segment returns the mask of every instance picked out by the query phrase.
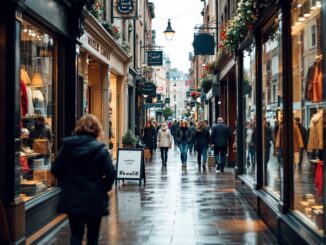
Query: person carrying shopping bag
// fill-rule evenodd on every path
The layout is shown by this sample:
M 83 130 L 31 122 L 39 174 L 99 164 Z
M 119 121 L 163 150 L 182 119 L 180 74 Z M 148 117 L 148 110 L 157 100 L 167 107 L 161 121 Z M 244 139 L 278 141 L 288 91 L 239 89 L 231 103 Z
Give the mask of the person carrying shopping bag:
M 173 141 L 171 133 L 166 123 L 162 121 L 161 126 L 158 132 L 157 139 L 157 144 L 161 151 L 162 165 L 164 167 L 168 166 L 167 165 L 168 154 L 168 150 L 172 147 L 172 143 Z
M 153 149 L 155 148 L 156 142 L 156 130 L 154 126 L 152 125 L 151 121 L 147 121 L 145 126 L 144 131 L 143 141 L 147 150 L 148 148 L 150 152 L 150 156 L 147 160 L 151 161 L 153 156 Z

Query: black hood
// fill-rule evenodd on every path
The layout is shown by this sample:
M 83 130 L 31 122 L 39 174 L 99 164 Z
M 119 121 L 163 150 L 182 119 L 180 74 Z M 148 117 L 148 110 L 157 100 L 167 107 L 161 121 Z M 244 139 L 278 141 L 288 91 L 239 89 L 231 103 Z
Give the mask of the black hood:
M 105 147 L 105 146 L 102 142 L 97 141 L 95 137 L 90 135 L 76 135 L 68 137 L 67 137 L 62 140 L 64 151 L 69 154 L 72 158 L 76 158 L 80 159 L 87 158 L 95 153 L 99 153 L 101 148 Z

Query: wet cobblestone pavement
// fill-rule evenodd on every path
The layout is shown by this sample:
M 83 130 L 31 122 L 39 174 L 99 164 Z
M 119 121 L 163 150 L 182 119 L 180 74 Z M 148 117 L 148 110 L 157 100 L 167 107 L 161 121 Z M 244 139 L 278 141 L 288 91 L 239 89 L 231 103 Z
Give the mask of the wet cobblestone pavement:
M 234 179 L 233 168 L 226 168 L 224 174 L 216 174 L 214 168 L 198 171 L 195 155 L 189 155 L 187 170 L 182 170 L 178 152 L 172 148 L 169 152 L 169 157 L 166 170 L 161 168 L 160 152 L 156 151 L 152 162 L 146 162 L 146 185 L 139 186 L 137 181 L 128 181 L 118 183 L 118 187 L 111 193 L 110 210 L 111 214 L 103 219 L 100 234 L 100 244 L 125 245 L 163 245 L 170 244 L 179 245 L 232 244 L 277 244 L 276 239 L 254 212 L 239 196 L 234 187 Z M 60 227 L 59 232 L 38 243 L 52 245 L 69 244 L 69 227 L 67 222 Z

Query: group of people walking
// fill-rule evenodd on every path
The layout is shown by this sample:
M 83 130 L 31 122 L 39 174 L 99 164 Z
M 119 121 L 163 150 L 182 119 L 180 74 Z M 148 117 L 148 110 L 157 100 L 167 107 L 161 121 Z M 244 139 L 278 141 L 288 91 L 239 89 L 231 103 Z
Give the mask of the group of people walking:
M 182 167 L 184 169 L 187 167 L 188 153 L 192 154 L 197 151 L 197 158 L 198 168 L 201 169 L 206 170 L 207 157 L 209 148 L 214 149 L 214 155 L 216 166 L 216 172 L 224 172 L 224 168 L 226 161 L 227 148 L 231 141 L 231 132 L 229 127 L 224 124 L 224 120 L 220 117 L 215 125 L 211 129 L 206 121 L 200 121 L 196 123 L 183 120 L 179 123 L 176 121 L 172 124 L 164 122 L 157 126 L 155 120 L 154 123 L 147 121 L 144 130 L 143 141 L 146 148 L 150 150 L 151 158 L 154 150 L 158 147 L 161 151 L 162 166 L 167 167 L 168 151 L 174 143 L 175 148 L 179 148 Z
M 109 152 L 101 141 L 103 133 L 102 125 L 94 115 L 88 114 L 78 120 L 72 135 L 63 139 L 61 146 L 57 154 L 56 161 L 51 170 L 52 174 L 57 178 L 61 190 L 58 207 L 58 211 L 68 214 L 71 232 L 70 244 L 81 245 L 85 227 L 87 227 L 87 239 L 88 244 L 98 244 L 98 239 L 102 216 L 108 215 L 108 208 L 109 198 L 107 193 L 111 190 L 116 174 Z M 223 119 L 219 118 L 217 123 L 211 130 L 205 121 L 201 121 L 196 124 L 192 123 L 188 124 L 187 120 L 182 120 L 179 125 L 176 120 L 173 125 L 163 122 L 159 124 L 148 121 L 145 126 L 143 138 L 145 144 L 151 151 L 151 157 L 157 147 L 161 149 L 162 166 L 167 167 L 168 151 L 174 143 L 175 147 L 179 147 L 182 166 L 182 168 L 186 168 L 188 151 L 192 152 L 197 151 L 198 168 L 206 169 L 207 157 L 207 153 L 210 144 L 214 149 L 214 153 L 217 165 L 217 171 L 223 172 L 225 163 L 225 156 L 227 147 L 230 143 L 231 139 L 230 129 L 223 123 Z

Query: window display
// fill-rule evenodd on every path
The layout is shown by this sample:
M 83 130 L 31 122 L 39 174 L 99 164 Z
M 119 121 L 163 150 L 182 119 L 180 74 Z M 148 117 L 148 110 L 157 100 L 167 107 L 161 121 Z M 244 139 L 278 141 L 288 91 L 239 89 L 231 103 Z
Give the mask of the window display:
M 53 100 L 54 86 L 53 82 L 54 78 L 54 47 L 53 49 L 54 42 L 53 38 L 48 34 L 25 20 L 22 22 L 21 35 L 21 59 L 20 82 L 20 114 L 21 118 L 20 125 L 21 130 L 20 153 L 20 164 L 21 168 L 20 183 L 21 196 L 25 202 L 33 197 L 50 189 L 55 186 L 55 181 L 50 171 L 53 155 L 52 151 L 53 139 L 53 124 L 54 102 Z
M 280 174 L 283 167 L 282 151 L 283 147 L 283 124 L 282 119 L 283 105 L 282 72 L 281 25 L 282 18 L 280 13 L 274 20 L 272 24 L 263 32 L 262 37 L 262 114 L 262 135 L 263 171 L 264 188 L 267 190 L 277 198 L 279 198 L 280 194 L 281 178 Z
M 248 49 L 243 52 L 243 99 L 244 97 L 243 116 L 244 120 L 243 124 L 245 125 L 243 135 L 244 133 L 244 145 L 245 159 L 244 172 L 248 175 L 255 179 L 256 177 L 256 141 L 256 100 L 255 96 L 256 86 L 256 78 L 255 69 L 256 65 L 255 56 L 255 43 L 253 43 Z
M 294 130 L 303 143 L 299 145 L 294 144 L 293 149 L 294 153 L 293 160 L 293 167 L 294 181 L 293 185 L 294 201 L 293 207 L 296 214 L 303 218 L 306 224 L 309 224 L 322 234 L 323 224 L 322 225 L 323 215 L 322 194 L 323 172 L 323 100 L 322 68 L 321 32 L 321 1 L 298 0 L 291 3 L 291 13 L 292 49 L 293 107 Z

